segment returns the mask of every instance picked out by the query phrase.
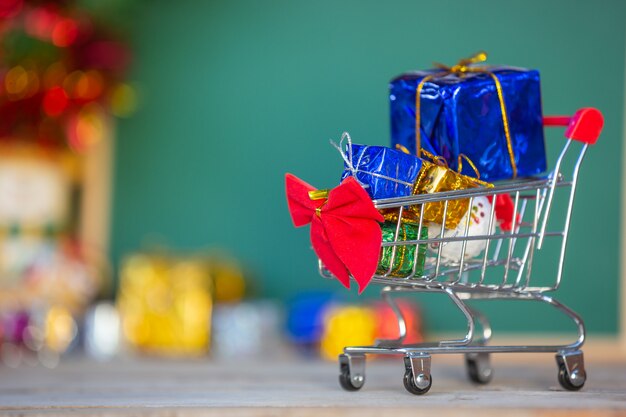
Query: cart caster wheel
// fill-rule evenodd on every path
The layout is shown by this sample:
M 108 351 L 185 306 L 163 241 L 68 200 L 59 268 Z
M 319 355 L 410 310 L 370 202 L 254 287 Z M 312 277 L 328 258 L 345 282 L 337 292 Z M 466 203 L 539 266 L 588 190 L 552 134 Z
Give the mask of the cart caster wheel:
M 493 379 L 493 368 L 491 367 L 488 353 L 472 353 L 466 355 L 466 363 L 469 379 L 476 384 L 487 384 Z
M 418 379 L 422 381 L 420 384 L 423 388 L 419 387 L 415 382 L 412 371 L 406 370 L 404 376 L 403 381 L 405 389 L 412 394 L 417 395 L 422 395 L 428 392 L 432 385 L 432 376 L 426 376 L 422 374 L 418 375 Z
M 340 386 L 347 391 L 355 391 L 359 390 L 363 387 L 365 380 L 364 368 L 365 362 L 365 356 L 355 356 L 353 355 L 349 356 L 345 354 L 341 354 L 339 357 L 340 372 L 339 379 Z
M 559 367 L 558 379 L 561 386 L 565 389 L 571 391 L 578 391 L 584 386 L 585 380 L 583 377 L 582 382 L 579 381 L 580 378 L 576 376 L 577 377 L 571 378 L 568 374 L 564 365 Z M 576 380 L 577 385 L 574 384 L 573 380 Z
M 357 382 L 356 385 L 353 381 L 349 371 L 346 369 L 339 374 L 339 385 L 347 391 L 357 391 L 363 388 L 363 384 L 365 381 L 362 376 L 357 378 Z M 358 380 L 362 381 L 359 384 Z
M 430 374 L 430 356 L 422 358 L 418 357 L 404 357 L 405 367 L 405 373 L 403 379 L 403 383 L 406 390 L 410 393 L 416 395 L 422 395 L 427 393 L 430 389 L 432 385 L 432 377 Z M 417 377 L 415 377 L 415 372 L 417 369 Z
M 584 364 L 582 352 L 578 351 L 573 353 L 563 354 L 557 354 L 556 358 L 558 366 L 558 381 L 563 388 L 570 391 L 578 391 L 584 386 L 586 379 L 586 373 L 584 368 Z

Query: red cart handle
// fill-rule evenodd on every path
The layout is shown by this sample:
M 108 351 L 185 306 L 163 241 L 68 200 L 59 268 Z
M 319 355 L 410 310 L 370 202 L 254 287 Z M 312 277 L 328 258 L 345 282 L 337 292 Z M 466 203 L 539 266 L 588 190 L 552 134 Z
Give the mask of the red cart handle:
M 598 110 L 594 108 L 581 108 L 572 116 L 547 116 L 543 118 L 543 122 L 544 126 L 566 126 L 565 137 L 571 139 L 583 142 L 587 144 L 595 144 L 603 128 L 604 120 L 602 113 Z

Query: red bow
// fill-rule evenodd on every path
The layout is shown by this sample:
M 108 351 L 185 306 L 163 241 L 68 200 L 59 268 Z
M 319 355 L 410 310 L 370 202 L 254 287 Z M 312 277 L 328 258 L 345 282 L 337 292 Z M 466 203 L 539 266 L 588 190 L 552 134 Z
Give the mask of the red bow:
M 355 278 L 361 293 L 376 272 L 381 247 L 382 235 L 379 222 L 384 222 L 383 217 L 376 209 L 367 193 L 353 177 L 348 177 L 337 187 L 329 191 L 327 197 L 321 192 L 315 193 L 315 188 L 291 174 L 286 174 L 286 192 L 289 209 L 294 225 L 298 227 L 311 223 L 310 235 L 312 245 L 317 255 L 327 269 L 346 287 L 350 287 L 350 274 Z M 316 194 L 322 197 L 315 200 Z

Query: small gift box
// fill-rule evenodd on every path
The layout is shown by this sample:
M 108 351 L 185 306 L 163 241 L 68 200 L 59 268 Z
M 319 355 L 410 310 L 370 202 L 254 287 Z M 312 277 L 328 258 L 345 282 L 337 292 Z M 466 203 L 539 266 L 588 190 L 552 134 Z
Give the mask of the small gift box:
M 377 274 L 395 277 L 406 277 L 412 274 L 415 269 L 414 276 L 419 276 L 423 273 L 423 269 L 426 255 L 426 244 L 401 244 L 390 246 L 386 246 L 382 248 L 378 265 Z M 418 239 L 419 226 L 406 222 L 401 222 L 397 240 L 395 238 L 397 223 L 388 221 L 382 224 L 382 242 L 399 242 L 414 241 L 419 239 L 428 240 L 428 227 L 422 226 L 421 234 Z
M 491 185 L 477 179 L 457 173 L 445 166 L 445 161 L 426 152 L 422 152 L 430 161 L 408 154 L 406 148 L 401 151 L 379 146 L 369 146 L 352 144 L 349 135 L 344 133 L 339 146 L 335 145 L 340 152 L 345 164 L 342 180 L 351 176 L 355 177 L 373 199 L 400 197 L 419 194 L 443 192 Z M 469 199 L 449 200 L 445 224 L 446 228 L 455 228 L 469 207 Z M 444 202 L 434 202 L 425 204 L 424 211 L 424 222 L 443 223 Z M 421 212 L 421 205 L 409 206 L 409 211 L 419 216 Z M 345 151 L 342 148 L 344 140 L 348 140 Z
M 355 177 L 360 184 L 362 184 L 372 199 L 380 199 L 412 195 L 414 185 L 422 166 L 422 160 L 412 155 L 386 147 L 352 144 L 348 135 L 344 133 L 340 147 L 344 139 L 348 139 L 347 147 L 345 152 L 338 147 L 344 159 L 345 167 L 341 180 L 351 176 Z
M 167 356 L 195 356 L 204 354 L 210 349 L 211 335 L 211 316 L 213 304 L 213 283 L 208 261 L 202 258 L 172 257 L 155 254 L 134 254 L 124 261 L 121 271 L 119 289 L 117 300 L 125 336 L 129 344 L 140 351 Z
M 492 185 L 458 173 L 444 166 L 429 161 L 423 160 L 423 167 L 415 183 L 413 194 L 427 194 L 473 188 L 480 186 L 490 186 Z M 445 227 L 449 229 L 455 229 L 469 208 L 469 198 L 459 199 L 448 200 L 445 223 Z M 445 207 L 444 200 L 425 204 L 423 215 L 423 221 L 427 223 L 432 222 L 432 223 L 443 224 L 444 220 L 443 218 Z M 413 206 L 409 206 L 409 210 L 419 216 L 421 212 L 421 208 L 418 204 Z
M 481 53 L 452 67 L 440 65 L 438 69 L 404 74 L 392 80 L 390 86 L 390 101 L 392 145 L 401 144 L 413 154 L 421 156 L 420 149 L 444 157 L 452 170 L 458 170 L 459 157 L 463 154 L 475 162 L 482 180 L 491 181 L 536 175 L 546 170 L 546 160 L 542 116 L 539 71 L 518 68 L 477 66 L 473 64 L 486 60 L 486 54 Z M 463 174 L 473 175 L 468 168 Z

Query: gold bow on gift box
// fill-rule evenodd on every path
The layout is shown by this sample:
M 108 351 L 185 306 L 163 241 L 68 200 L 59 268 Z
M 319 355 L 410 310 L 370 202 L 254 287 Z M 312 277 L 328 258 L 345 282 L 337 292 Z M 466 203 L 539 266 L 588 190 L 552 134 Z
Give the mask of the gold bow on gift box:
M 413 194 L 425 194 L 474 188 L 481 186 L 491 188 L 492 184 L 480 180 L 479 172 L 471 160 L 465 155 L 459 155 L 458 173 L 448 167 L 446 162 L 442 157 L 433 155 L 421 148 L 422 160 L 423 164 L 413 187 Z M 469 198 L 448 200 L 448 205 L 445 222 L 445 227 L 449 229 L 455 229 L 469 208 Z M 443 201 L 425 203 L 422 222 L 442 224 L 445 205 Z M 467 161 L 476 173 L 477 179 L 461 174 L 463 158 Z M 420 218 L 421 210 L 421 205 L 409 206 L 409 212 L 413 214 L 406 217 L 410 221 L 414 217 Z M 407 149 L 399 144 L 395 147 L 403 152 L 410 153 Z M 392 220 L 393 214 L 385 213 L 385 220 Z
M 452 74 L 461 78 L 470 73 L 480 73 L 487 74 L 493 79 L 498 97 L 502 119 L 504 134 L 506 139 L 507 149 L 512 169 L 513 178 L 517 178 L 517 168 L 514 155 L 509 124 L 502 86 L 498 78 L 489 67 L 475 65 L 487 60 L 487 54 L 484 52 L 480 52 L 468 58 L 459 60 L 457 64 L 451 67 L 438 63 L 433 64 L 441 71 L 428 75 L 421 79 L 416 88 L 415 111 L 415 128 L 416 154 L 420 157 L 421 141 L 421 134 L 420 130 L 421 122 L 421 113 L 420 109 L 421 99 L 421 92 L 426 82 Z

